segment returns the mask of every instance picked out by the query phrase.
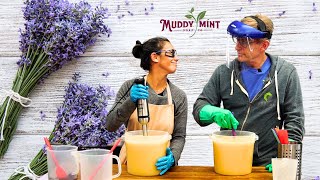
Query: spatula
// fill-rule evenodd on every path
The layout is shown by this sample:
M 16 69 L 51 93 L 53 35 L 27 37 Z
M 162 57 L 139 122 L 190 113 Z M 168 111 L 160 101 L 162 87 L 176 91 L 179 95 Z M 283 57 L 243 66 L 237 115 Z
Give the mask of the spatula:
M 288 132 L 289 131 L 280 129 L 279 131 L 278 129 L 277 135 L 278 133 L 278 137 L 279 139 L 281 144 L 288 144 L 289 143 L 288 138 Z
M 56 167 L 56 175 L 58 179 L 65 179 L 67 176 L 66 172 L 64 170 L 60 165 L 53 152 L 51 151 L 49 151 L 52 158 Z M 49 149 L 49 150 L 53 150 L 51 145 L 48 139 L 49 138 L 44 137 L 45 143 Z

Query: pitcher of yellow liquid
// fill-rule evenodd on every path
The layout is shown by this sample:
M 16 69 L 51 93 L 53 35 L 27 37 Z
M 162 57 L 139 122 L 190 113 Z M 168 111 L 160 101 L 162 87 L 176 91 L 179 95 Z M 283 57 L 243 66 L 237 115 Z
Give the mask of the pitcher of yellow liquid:
M 142 129 L 137 131 L 129 131 L 125 133 L 124 137 L 126 149 L 127 157 L 127 172 L 133 175 L 144 176 L 152 176 L 159 175 L 160 171 L 156 169 L 155 165 L 158 159 L 166 155 L 166 149 L 168 146 L 170 138 L 171 140 L 171 135 L 167 132 L 164 131 L 148 130 L 148 136 L 143 136 Z
M 254 148 L 254 144 L 258 137 L 255 133 L 246 131 L 236 131 L 236 136 L 233 136 L 231 130 L 225 130 L 223 131 L 214 132 L 211 137 L 213 144 L 214 168 L 215 172 L 219 174 L 228 175 L 243 175 L 251 173 L 252 169 L 253 154 Z

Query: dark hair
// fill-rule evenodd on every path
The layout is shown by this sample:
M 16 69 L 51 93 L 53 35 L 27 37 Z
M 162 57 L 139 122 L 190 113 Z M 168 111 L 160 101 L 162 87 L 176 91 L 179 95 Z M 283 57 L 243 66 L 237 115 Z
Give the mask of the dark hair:
M 150 53 L 156 52 L 162 49 L 164 45 L 165 42 L 170 42 L 167 38 L 163 37 L 155 37 L 145 41 L 142 45 L 141 42 L 138 40 L 137 39 L 136 44 L 133 48 L 132 51 L 133 56 L 136 58 L 142 59 L 141 60 L 140 67 L 144 69 L 145 70 L 150 70 L 151 60 L 150 56 L 152 54 Z

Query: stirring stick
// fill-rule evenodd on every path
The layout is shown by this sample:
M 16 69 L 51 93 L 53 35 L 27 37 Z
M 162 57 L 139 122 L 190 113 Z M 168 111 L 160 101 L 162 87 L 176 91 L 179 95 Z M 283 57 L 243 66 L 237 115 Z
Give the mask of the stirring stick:
M 236 136 L 236 132 L 234 128 L 232 126 L 232 136 Z M 233 117 L 234 115 L 234 113 L 232 112 Z
M 234 128 L 232 128 L 232 135 L 235 136 L 236 136 L 236 132 Z
M 271 129 L 272 132 L 275 138 L 280 145 L 280 141 L 276 132 L 274 129 Z
M 121 140 L 121 138 L 119 138 L 115 143 L 107 155 L 100 163 L 96 169 L 91 175 L 89 179 L 92 180 L 93 180 L 96 175 L 98 172 L 102 167 L 108 159 L 109 157 L 112 153 L 116 147 L 117 147 Z

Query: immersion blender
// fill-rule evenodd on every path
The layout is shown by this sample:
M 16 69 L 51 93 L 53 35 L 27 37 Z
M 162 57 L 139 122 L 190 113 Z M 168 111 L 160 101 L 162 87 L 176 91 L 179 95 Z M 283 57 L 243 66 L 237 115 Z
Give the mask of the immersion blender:
M 148 134 L 147 129 L 147 125 L 149 121 L 150 117 L 149 116 L 149 111 L 147 99 L 138 99 L 136 103 L 137 109 L 137 114 L 139 123 L 142 125 L 143 135 L 143 136 L 147 136 Z M 140 77 L 142 78 L 138 78 L 134 81 L 137 85 L 138 84 L 146 85 L 144 77 Z

